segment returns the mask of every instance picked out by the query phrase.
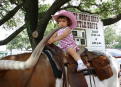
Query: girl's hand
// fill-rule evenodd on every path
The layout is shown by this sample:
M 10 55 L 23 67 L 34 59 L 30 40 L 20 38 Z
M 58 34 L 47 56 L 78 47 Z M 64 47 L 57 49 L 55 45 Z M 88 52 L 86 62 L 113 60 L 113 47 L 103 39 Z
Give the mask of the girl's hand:
M 52 44 L 53 42 L 52 38 L 51 40 L 50 38 L 48 41 L 48 44 Z
M 55 38 L 57 37 L 57 33 L 55 32 L 53 36 L 48 40 L 47 44 L 51 44 L 55 42 L 56 41 Z

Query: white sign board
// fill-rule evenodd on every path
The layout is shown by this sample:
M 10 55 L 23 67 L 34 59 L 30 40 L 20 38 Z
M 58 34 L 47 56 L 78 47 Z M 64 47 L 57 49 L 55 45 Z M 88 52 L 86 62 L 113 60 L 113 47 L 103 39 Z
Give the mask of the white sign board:
M 85 37 L 86 41 L 86 48 L 88 48 L 88 50 L 96 50 L 105 51 L 105 43 L 104 38 L 103 25 L 98 16 L 96 15 L 92 15 L 84 13 L 74 13 L 77 19 L 77 25 L 78 23 L 77 27 L 78 31 L 79 29 L 82 30 L 82 29 L 86 31 L 85 34 L 86 32 L 86 39 Z

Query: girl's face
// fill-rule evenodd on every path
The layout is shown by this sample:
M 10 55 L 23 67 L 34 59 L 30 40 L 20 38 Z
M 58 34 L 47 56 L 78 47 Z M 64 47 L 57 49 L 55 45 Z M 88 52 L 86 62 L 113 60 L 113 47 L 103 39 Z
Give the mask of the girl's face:
M 58 21 L 58 26 L 60 27 L 64 27 L 68 26 L 68 20 L 63 18 L 59 18 Z

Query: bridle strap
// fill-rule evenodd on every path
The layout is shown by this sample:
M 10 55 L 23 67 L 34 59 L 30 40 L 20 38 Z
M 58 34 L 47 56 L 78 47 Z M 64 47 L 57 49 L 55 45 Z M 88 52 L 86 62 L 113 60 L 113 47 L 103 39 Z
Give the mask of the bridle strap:
M 92 84 L 92 80 L 93 82 L 95 87 L 96 87 L 95 78 L 94 77 L 93 70 L 91 70 L 91 69 L 88 65 L 87 68 L 89 71 L 88 70 L 89 74 L 90 83 L 91 87 L 93 87 Z M 86 55 L 88 59 L 89 61 L 90 59 L 88 55 Z M 88 61 L 88 63 L 89 63 L 89 62 Z M 92 78 L 91 79 L 91 77 L 92 77 Z
M 64 66 L 63 75 L 63 87 L 69 87 L 68 77 L 67 70 L 67 66 Z
M 88 71 L 90 72 L 89 76 L 90 80 L 90 83 L 91 87 L 93 87 L 92 84 L 93 81 L 95 87 L 96 87 L 95 79 L 93 74 L 90 74 L 94 72 L 92 70 Z M 92 76 L 92 80 L 91 78 Z

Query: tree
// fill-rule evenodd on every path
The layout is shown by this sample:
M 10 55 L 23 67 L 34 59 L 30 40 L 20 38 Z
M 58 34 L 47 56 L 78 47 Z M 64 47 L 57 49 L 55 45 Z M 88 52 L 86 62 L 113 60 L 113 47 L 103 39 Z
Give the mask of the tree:
M 111 28 L 113 27 L 111 26 L 107 27 L 106 27 L 104 31 L 105 43 L 105 44 L 107 48 L 111 48 L 114 47 L 114 46 L 117 41 L 116 42 L 117 35 L 115 30 Z
M 101 18 L 104 25 L 104 26 L 112 24 L 120 20 L 121 18 L 121 7 L 120 3 L 121 4 L 120 0 L 108 0 L 106 1 L 98 0 L 98 3 L 97 0 L 87 0 L 89 1 L 81 0 L 55 0 L 53 4 L 49 6 L 49 8 L 44 10 L 44 11 L 41 10 L 42 6 L 42 4 L 37 4 L 39 3 L 38 0 L 4 0 L 1 5 L 1 9 L 2 7 L 4 12 L 6 10 L 3 6 L 7 5 L 8 2 L 10 5 L 14 5 L 15 9 L 14 7 L 11 11 L 8 11 L 7 9 L 6 14 L 4 14 L 2 13 L 2 19 L 0 21 L 0 25 L 2 25 L 9 20 L 13 18 L 13 17 L 20 9 L 24 12 L 25 20 L 25 24 L 22 25 L 23 29 L 26 28 L 27 28 L 27 31 L 32 48 L 34 49 L 38 43 L 43 37 L 44 33 L 51 18 L 51 14 L 52 15 L 56 12 L 62 9 L 65 9 L 78 12 L 85 12 L 93 14 L 98 14 Z M 8 42 L 8 39 L 6 39 L 0 42 L 1 46 L 2 45 L 6 44 L 15 37 L 23 30 L 21 29 L 22 30 L 18 32 L 13 35 L 14 37 L 10 37 Z M 34 32 L 37 31 L 38 33 L 38 37 L 34 38 L 32 35 L 33 31 Z M 78 4 L 74 5 L 74 2 L 78 2 Z M 41 6 L 38 6 L 39 5 Z
M 29 42 L 29 38 L 27 37 L 27 33 L 24 29 L 24 31 L 20 33 L 20 34 L 16 36 L 16 38 L 8 43 L 7 48 L 10 50 L 18 48 L 18 49 L 23 50 L 29 50 L 31 47 Z
M 117 44 L 114 45 L 115 48 L 121 49 L 121 35 L 119 34 L 116 39 Z M 121 34 L 121 31 L 120 32 Z

